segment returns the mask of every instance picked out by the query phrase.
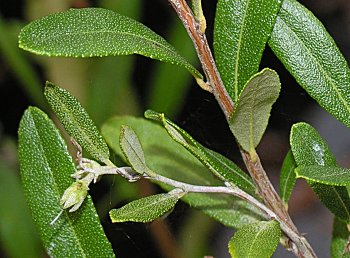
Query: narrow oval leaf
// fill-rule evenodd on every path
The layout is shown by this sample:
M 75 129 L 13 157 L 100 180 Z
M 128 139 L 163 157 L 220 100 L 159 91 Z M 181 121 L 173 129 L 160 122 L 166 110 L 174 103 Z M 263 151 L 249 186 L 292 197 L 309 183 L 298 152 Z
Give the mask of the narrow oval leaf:
M 296 180 L 296 176 L 294 170 L 297 166 L 293 156 L 291 149 L 287 154 L 283 162 L 280 175 L 280 194 L 282 201 L 286 204 L 287 204 L 291 195 L 291 193 L 295 185 Z
M 298 166 L 311 166 L 315 165 L 328 166 L 337 166 L 336 161 L 334 156 L 325 142 L 315 129 L 307 123 L 298 123 L 293 125 L 290 136 L 290 142 L 293 155 Z M 333 186 L 316 183 L 309 181 L 308 182 L 321 201 L 330 211 L 343 220 L 348 221 L 350 220 L 350 199 L 346 187 L 342 186 Z
M 92 157 L 103 162 L 109 159 L 109 150 L 107 145 L 94 124 L 85 110 L 74 96 L 73 96 L 67 91 L 47 81 L 45 88 L 45 95 L 52 109 L 59 119 L 67 132 L 73 138 L 85 149 L 89 152 Z
M 295 169 L 295 172 L 298 178 L 303 178 L 315 182 L 329 185 L 342 186 L 346 186 L 350 185 L 350 171 L 349 169 L 333 166 L 312 165 L 314 166 L 301 166 Z
M 259 0 L 219 0 L 217 6 L 214 31 L 214 48 L 218 69 L 225 85 L 226 89 L 234 102 L 236 102 L 245 84 L 259 69 L 260 62 L 266 42 L 271 34 L 281 2 L 278 0 L 267 0 L 263 1 Z
M 52 257 L 114 257 L 113 251 L 110 244 L 107 239 L 99 222 L 98 216 L 90 197 L 86 198 L 82 206 L 78 211 L 71 213 L 64 211 L 54 224 L 50 224 L 54 219 L 62 210 L 59 202 L 64 191 L 74 180 L 69 176 L 75 172 L 75 167 L 64 142 L 58 131 L 51 120 L 41 110 L 31 107 L 26 110 L 19 127 L 19 152 L 20 168 L 24 191 L 28 203 L 35 223 L 48 254 Z
M 192 184 L 203 185 L 222 185 L 222 182 L 213 177 L 212 173 L 196 158 L 188 152 L 185 148 L 179 147 L 179 144 L 172 140 L 165 129 L 158 124 L 141 118 L 136 118 L 128 116 L 116 117 L 109 120 L 102 126 L 102 133 L 110 147 L 119 155 L 123 158 L 123 154 L 119 144 L 118 137 L 122 125 L 127 125 L 133 129 L 142 143 L 142 146 L 147 164 L 150 169 L 158 174 L 180 181 Z M 190 206 L 201 210 L 205 213 L 227 226 L 239 228 L 243 225 L 264 219 L 264 215 L 253 206 L 242 200 L 231 196 L 214 194 L 209 194 L 189 193 L 181 199 L 190 204 Z M 162 184 L 161 186 L 168 191 L 172 189 Z
M 236 165 L 231 161 L 225 157 L 218 153 L 206 148 L 195 140 L 194 140 L 192 136 L 168 119 L 163 116 L 165 115 L 151 110 L 147 110 L 145 113 L 145 117 L 151 119 L 156 120 L 161 122 L 168 133 L 173 139 L 184 147 L 191 153 L 205 166 L 215 175 L 220 179 L 238 186 L 245 191 L 255 196 L 255 186 L 251 178 Z
M 150 222 L 162 216 L 174 208 L 179 199 L 182 195 L 178 195 L 166 193 L 164 194 L 159 194 L 146 197 L 129 203 L 122 207 L 118 209 L 114 209 L 110 211 L 110 217 L 113 223 L 118 222 L 125 222 L 129 221 L 134 222 L 141 222 L 145 223 Z
M 331 250 L 331 254 L 332 258 L 337 258 L 341 257 L 344 258 L 348 258 L 350 257 L 350 253 L 346 248 L 348 243 L 349 237 L 349 231 L 346 223 L 345 222 L 340 220 L 340 219 L 336 217 L 334 218 L 333 227 L 332 237 Z
M 265 69 L 253 76 L 247 83 L 240 95 L 234 111 L 229 121 L 229 125 L 232 132 L 243 149 L 248 152 L 252 153 L 257 145 L 258 145 L 266 129 L 271 112 L 272 106 L 279 96 L 280 88 L 280 81 L 277 73 L 271 69 L 265 68 Z
M 120 146 L 123 153 L 134 170 L 136 172 L 140 174 L 147 174 L 148 170 L 149 170 L 146 164 L 144 155 L 141 144 L 137 136 L 133 130 L 129 127 L 127 126 L 123 126 L 121 127 L 120 138 Z
M 233 258 L 270 258 L 275 251 L 280 240 L 281 235 L 281 231 L 278 222 L 273 220 L 268 222 L 262 221 L 247 225 L 243 227 L 236 232 L 234 236 L 229 242 L 229 252 Z
M 284 0 L 275 25 L 269 44 L 276 55 L 301 86 L 325 109 L 343 123 L 350 128 L 350 71 L 346 61 L 333 40 L 319 20 L 307 9 L 295 0 Z
M 76 57 L 112 56 L 121 55 L 138 54 L 162 61 L 171 63 L 185 68 L 191 72 L 195 77 L 202 78 L 201 74 L 181 56 L 177 52 L 167 41 L 142 24 L 132 19 L 109 10 L 100 8 L 83 8 L 79 9 L 74 9 L 50 15 L 35 21 L 23 28 L 19 36 L 19 46 L 25 50 L 41 55 L 55 56 Z

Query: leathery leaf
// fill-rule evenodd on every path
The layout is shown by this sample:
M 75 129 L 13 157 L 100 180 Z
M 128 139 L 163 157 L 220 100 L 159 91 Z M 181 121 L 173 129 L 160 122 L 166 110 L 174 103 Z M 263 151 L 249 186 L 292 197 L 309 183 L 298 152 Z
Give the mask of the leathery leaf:
M 89 152 L 91 156 L 100 161 L 103 162 L 109 159 L 109 150 L 107 145 L 93 122 L 85 110 L 74 96 L 73 96 L 67 91 L 47 81 L 45 88 L 45 95 L 51 107 L 61 122 L 68 134 L 76 140 L 83 148 Z
M 94 206 L 90 197 L 88 196 L 79 210 L 73 213 L 63 212 L 60 203 L 60 199 L 65 189 L 69 187 L 74 180 L 69 176 L 75 172 L 75 167 L 64 142 L 58 131 L 51 120 L 40 110 L 31 106 L 25 112 L 21 120 L 18 133 L 19 137 L 19 151 L 20 169 L 23 186 L 26 198 L 30 208 L 32 216 L 47 252 L 52 257 L 115 257 L 111 246 L 104 233 Z M 61 216 L 56 220 L 54 220 L 61 211 Z
M 132 19 L 110 10 L 99 8 L 82 8 L 78 9 L 72 9 L 62 12 L 49 15 L 33 22 L 23 28 L 19 36 L 19 46 L 25 50 L 41 55 L 72 57 L 95 57 L 137 54 L 177 65 L 185 68 L 197 78 L 202 78 L 201 74 L 181 56 L 176 51 L 167 41 L 147 27 L 140 23 Z

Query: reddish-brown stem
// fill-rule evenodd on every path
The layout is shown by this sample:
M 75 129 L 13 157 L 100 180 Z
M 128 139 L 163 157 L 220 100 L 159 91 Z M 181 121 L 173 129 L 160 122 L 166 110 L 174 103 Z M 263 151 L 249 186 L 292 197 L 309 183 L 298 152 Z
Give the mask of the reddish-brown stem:
M 212 89 L 213 93 L 224 113 L 227 118 L 230 116 L 233 110 L 233 103 L 224 86 L 220 76 L 219 75 L 215 62 L 208 44 L 205 34 L 201 31 L 200 24 L 196 20 L 191 10 L 187 4 L 185 0 L 169 0 L 169 1 L 177 13 L 179 17 L 183 23 L 186 29 L 194 44 L 195 48 L 208 81 Z
M 262 166 L 258 155 L 253 161 L 249 154 L 242 150 L 241 153 L 249 172 L 255 183 L 261 196 L 265 203 L 265 205 L 275 213 L 279 221 L 283 221 L 281 227 L 288 239 L 286 245 L 297 257 L 316 257 L 315 253 L 305 238 L 297 230 L 279 196 L 276 192 Z M 191 10 L 185 0 L 168 0 L 171 4 L 181 20 L 193 42 L 202 66 L 213 93 L 228 120 L 234 109 L 233 102 L 226 90 L 219 74 L 205 35 L 201 30 L 200 24 L 196 20 Z

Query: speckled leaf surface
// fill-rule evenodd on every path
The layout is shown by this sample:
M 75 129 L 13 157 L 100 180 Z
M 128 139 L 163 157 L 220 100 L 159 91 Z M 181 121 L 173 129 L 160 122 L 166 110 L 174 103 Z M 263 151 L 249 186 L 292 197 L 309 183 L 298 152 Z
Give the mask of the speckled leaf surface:
M 282 201 L 286 204 L 287 204 L 290 197 L 296 181 L 296 176 L 294 170 L 297 166 L 295 161 L 291 149 L 287 154 L 283 162 L 280 175 L 280 194 Z
M 260 61 L 267 41 L 272 31 L 281 2 L 278 0 L 219 0 L 217 6 L 214 31 L 214 50 L 218 68 L 226 89 L 235 103 L 238 99 L 238 97 L 244 86 L 251 76 L 258 72 Z
M 328 166 L 337 166 L 336 161 L 334 156 L 325 142 L 315 129 L 307 123 L 298 123 L 293 125 L 290 136 L 291 149 L 295 160 L 298 166 L 311 166 L 315 165 Z M 350 199 L 346 187 L 342 186 L 334 186 L 317 183 L 311 181 L 307 181 L 310 185 L 321 201 L 330 211 L 343 220 L 349 221 L 350 217 Z
M 276 55 L 301 86 L 325 109 L 343 123 L 350 128 L 350 71 L 346 61 L 333 40 L 324 27 L 316 17 L 296 0 L 284 0 L 275 25 L 269 44 Z
M 333 223 L 332 241 L 331 246 L 331 257 L 334 258 L 340 258 L 338 257 L 345 258 L 349 258 L 350 256 L 350 252 L 345 252 L 345 249 L 348 242 L 349 236 L 349 232 L 347 228 L 347 224 L 336 217 L 335 216 Z
M 312 165 L 314 166 L 301 166 L 295 169 L 296 174 L 298 178 L 303 178 L 315 182 L 329 185 L 342 186 L 346 186 L 350 185 L 350 171 L 349 169 L 333 166 Z
M 141 118 L 136 118 L 127 116 L 116 117 L 109 120 L 102 126 L 102 134 L 111 148 L 120 156 L 124 157 L 119 145 L 119 136 L 122 125 L 127 125 L 135 131 L 142 145 L 147 165 L 150 169 L 158 174 L 177 180 L 188 183 L 200 185 L 222 185 L 222 182 L 214 178 L 211 172 L 197 159 L 184 148 L 170 137 L 164 128 L 158 124 Z M 192 207 L 199 209 L 227 226 L 239 228 L 243 225 L 264 219 L 262 215 L 256 208 L 237 198 L 230 196 L 218 194 L 202 194 L 192 193 L 181 198 L 185 201 Z M 162 185 L 167 191 L 172 188 Z
M 222 155 L 205 147 L 198 142 L 190 135 L 162 114 L 148 109 L 145 113 L 145 117 L 151 119 L 161 122 L 167 131 L 170 136 L 174 140 L 180 144 L 184 147 L 191 153 L 205 166 L 215 175 L 220 179 L 238 186 L 245 191 L 255 196 L 255 187 L 253 182 L 249 176 L 244 172 L 235 164 L 231 161 Z
M 69 176 L 75 172 L 75 167 L 64 142 L 58 131 L 51 120 L 41 110 L 31 107 L 25 111 L 25 113 L 20 123 L 19 132 L 19 155 L 21 176 L 23 184 L 24 192 L 37 228 L 47 251 L 51 257 L 114 257 L 112 248 L 105 235 L 101 226 L 94 206 L 90 197 L 85 200 L 82 206 L 77 212 L 71 213 L 65 211 L 53 225 L 49 225 L 62 209 L 59 203 L 61 197 L 64 191 L 74 180 Z
M 77 57 L 112 56 L 121 55 L 138 54 L 162 61 L 178 65 L 187 69 L 196 77 L 201 77 L 200 73 L 181 56 L 176 51 L 167 41 L 139 22 L 110 10 L 99 8 L 82 8 L 80 9 L 71 9 L 67 11 L 53 14 L 35 21 L 23 28 L 19 36 L 19 46 L 25 50 L 42 55 L 54 56 Z
M 281 88 L 278 74 L 273 70 L 266 68 L 254 75 L 247 83 L 240 95 L 234 111 L 229 120 L 229 125 L 232 132 L 243 149 L 248 152 L 253 152 L 260 141 L 267 127 L 272 106 L 277 99 Z
M 276 249 L 281 237 L 281 231 L 278 222 L 272 220 L 267 222 L 264 221 L 258 222 L 245 226 L 236 232 L 234 236 L 229 242 L 229 250 L 231 257 L 236 258 L 270 258 Z
M 45 96 L 53 110 L 61 122 L 68 134 L 76 140 L 85 150 L 89 152 L 92 157 L 102 162 L 109 159 L 109 150 L 107 145 L 93 122 L 85 110 L 74 96 L 73 96 L 67 91 L 47 81 L 45 88 Z
M 109 212 L 112 222 L 125 222 L 129 221 L 136 222 L 141 222 L 145 223 L 150 222 L 162 216 L 172 209 L 173 209 L 178 200 L 180 196 L 172 194 L 164 193 L 146 197 L 129 203 L 122 207 L 118 209 L 114 209 Z

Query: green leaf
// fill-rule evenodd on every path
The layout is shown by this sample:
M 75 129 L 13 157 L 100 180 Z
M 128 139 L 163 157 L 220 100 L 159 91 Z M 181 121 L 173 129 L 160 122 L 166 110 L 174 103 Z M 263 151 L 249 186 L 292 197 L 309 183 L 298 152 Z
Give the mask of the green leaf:
M 131 165 L 135 172 L 139 173 L 140 174 L 147 174 L 148 170 L 149 170 L 147 166 L 141 144 L 137 136 L 133 130 L 129 127 L 127 126 L 123 126 L 121 127 L 120 138 L 120 146 L 123 153 L 128 161 Z
M 195 140 L 185 131 L 168 119 L 163 116 L 165 115 L 151 110 L 147 110 L 145 113 L 145 117 L 151 119 L 156 120 L 161 122 L 168 133 L 173 139 L 184 147 L 191 153 L 205 166 L 215 175 L 220 179 L 231 183 L 240 187 L 240 188 L 253 195 L 255 194 L 255 186 L 253 182 L 250 177 L 231 161 L 225 157 L 220 154 L 213 151 L 203 146 Z
M 280 240 L 281 235 L 281 231 L 278 222 L 273 220 L 268 222 L 262 221 L 247 225 L 243 227 L 235 233 L 234 237 L 229 241 L 229 252 L 233 258 L 270 258 L 274 252 Z
M 51 107 L 70 136 L 74 138 L 79 144 L 89 152 L 92 157 L 103 162 L 109 159 L 109 150 L 107 145 L 87 113 L 74 96 L 73 96 L 67 91 L 47 81 L 45 89 L 45 95 Z
M 136 118 L 127 116 L 117 117 L 108 120 L 102 127 L 102 133 L 110 147 L 119 155 L 123 156 L 119 143 L 118 134 L 123 124 L 133 128 L 141 142 L 147 164 L 150 169 L 158 174 L 183 182 L 200 185 L 222 185 L 222 182 L 214 178 L 208 169 L 199 161 L 185 149 L 171 139 L 165 129 L 156 123 L 140 118 Z M 227 226 L 240 228 L 243 225 L 254 222 L 258 220 L 263 220 L 264 216 L 259 210 L 240 199 L 226 195 L 190 193 L 181 198 L 193 207 L 199 209 Z M 172 189 L 164 185 L 160 185 L 167 190 Z
M 18 172 L 7 165 L 4 160 L 0 159 L 0 174 L 1 178 L 0 183 L 0 201 L 1 205 L 0 214 L 0 230 L 1 248 L 5 253 L 5 257 L 22 257 L 35 258 L 43 256 L 43 250 L 39 236 L 36 231 L 34 225 L 28 206 L 25 199 L 21 183 L 18 176 Z
M 259 0 L 219 0 L 217 6 L 214 31 L 214 50 L 218 68 L 226 89 L 234 102 L 236 102 L 245 84 L 254 74 L 258 72 L 261 58 L 267 41 L 271 34 L 281 3 L 279 0 L 267 0 L 263 1 Z
M 287 154 L 283 162 L 280 175 L 280 195 L 282 200 L 286 205 L 291 195 L 291 193 L 295 185 L 296 180 L 296 176 L 294 170 L 297 166 L 293 156 L 291 149 Z
M 298 178 L 303 178 L 315 182 L 323 184 L 339 186 L 346 186 L 350 185 L 350 171 L 349 169 L 333 166 L 312 165 L 314 166 L 301 166 L 296 168 L 295 172 Z
M 240 95 L 234 111 L 229 121 L 230 128 L 239 143 L 244 150 L 251 153 L 255 152 L 255 148 L 259 143 L 266 129 L 273 103 L 277 100 L 280 89 L 280 81 L 277 73 L 270 69 L 266 68 L 254 75 L 247 83 Z
M 336 166 L 336 160 L 329 148 L 322 138 L 313 127 L 306 123 L 298 123 L 293 125 L 290 136 L 290 142 L 293 155 L 298 166 L 311 166 L 315 165 L 328 166 Z M 321 201 L 330 211 L 343 220 L 349 221 L 350 217 L 350 199 L 346 187 L 340 186 L 331 186 L 308 181 L 308 182 Z
M 275 25 L 269 44 L 276 55 L 301 86 L 325 109 L 343 123 L 350 128 L 350 96 L 349 92 L 350 84 L 350 71 L 346 61 L 333 40 L 319 20 L 307 9 L 295 0 L 284 0 Z
M 177 53 L 175 49 L 164 39 L 142 24 L 132 19 L 112 11 L 100 8 L 83 8 L 79 9 L 71 9 L 67 11 L 53 14 L 35 21 L 23 28 L 19 36 L 19 46 L 25 50 L 42 55 L 54 56 L 77 57 L 112 56 L 121 55 L 138 54 L 162 61 L 171 63 L 185 68 L 191 72 L 196 78 L 202 78 L 201 74 L 181 56 Z
M 350 252 L 345 252 L 345 249 L 347 245 L 349 237 L 349 231 L 346 223 L 335 217 L 334 219 L 333 226 L 332 241 L 331 248 L 331 252 L 332 258 L 338 258 L 340 257 L 345 258 L 349 258 L 350 256 Z
M 145 223 L 150 222 L 162 216 L 174 208 L 179 199 L 182 195 L 181 191 L 178 193 L 171 193 L 159 194 L 146 197 L 129 203 L 122 207 L 118 209 L 114 209 L 110 211 L 110 217 L 113 223 L 118 222 L 125 222 L 129 221 L 136 222 L 141 222 Z
M 99 222 L 97 214 L 90 197 L 85 200 L 81 208 L 77 211 L 73 213 L 63 212 L 56 222 L 50 225 L 54 218 L 63 210 L 59 203 L 64 191 L 74 180 L 69 176 L 75 172 L 75 167 L 64 142 L 58 131 L 51 120 L 41 110 L 31 107 L 26 110 L 20 123 L 19 132 L 19 152 L 20 168 L 24 191 L 28 203 L 32 213 L 33 218 L 48 254 L 53 257 L 114 257 L 111 246 L 107 239 Z

